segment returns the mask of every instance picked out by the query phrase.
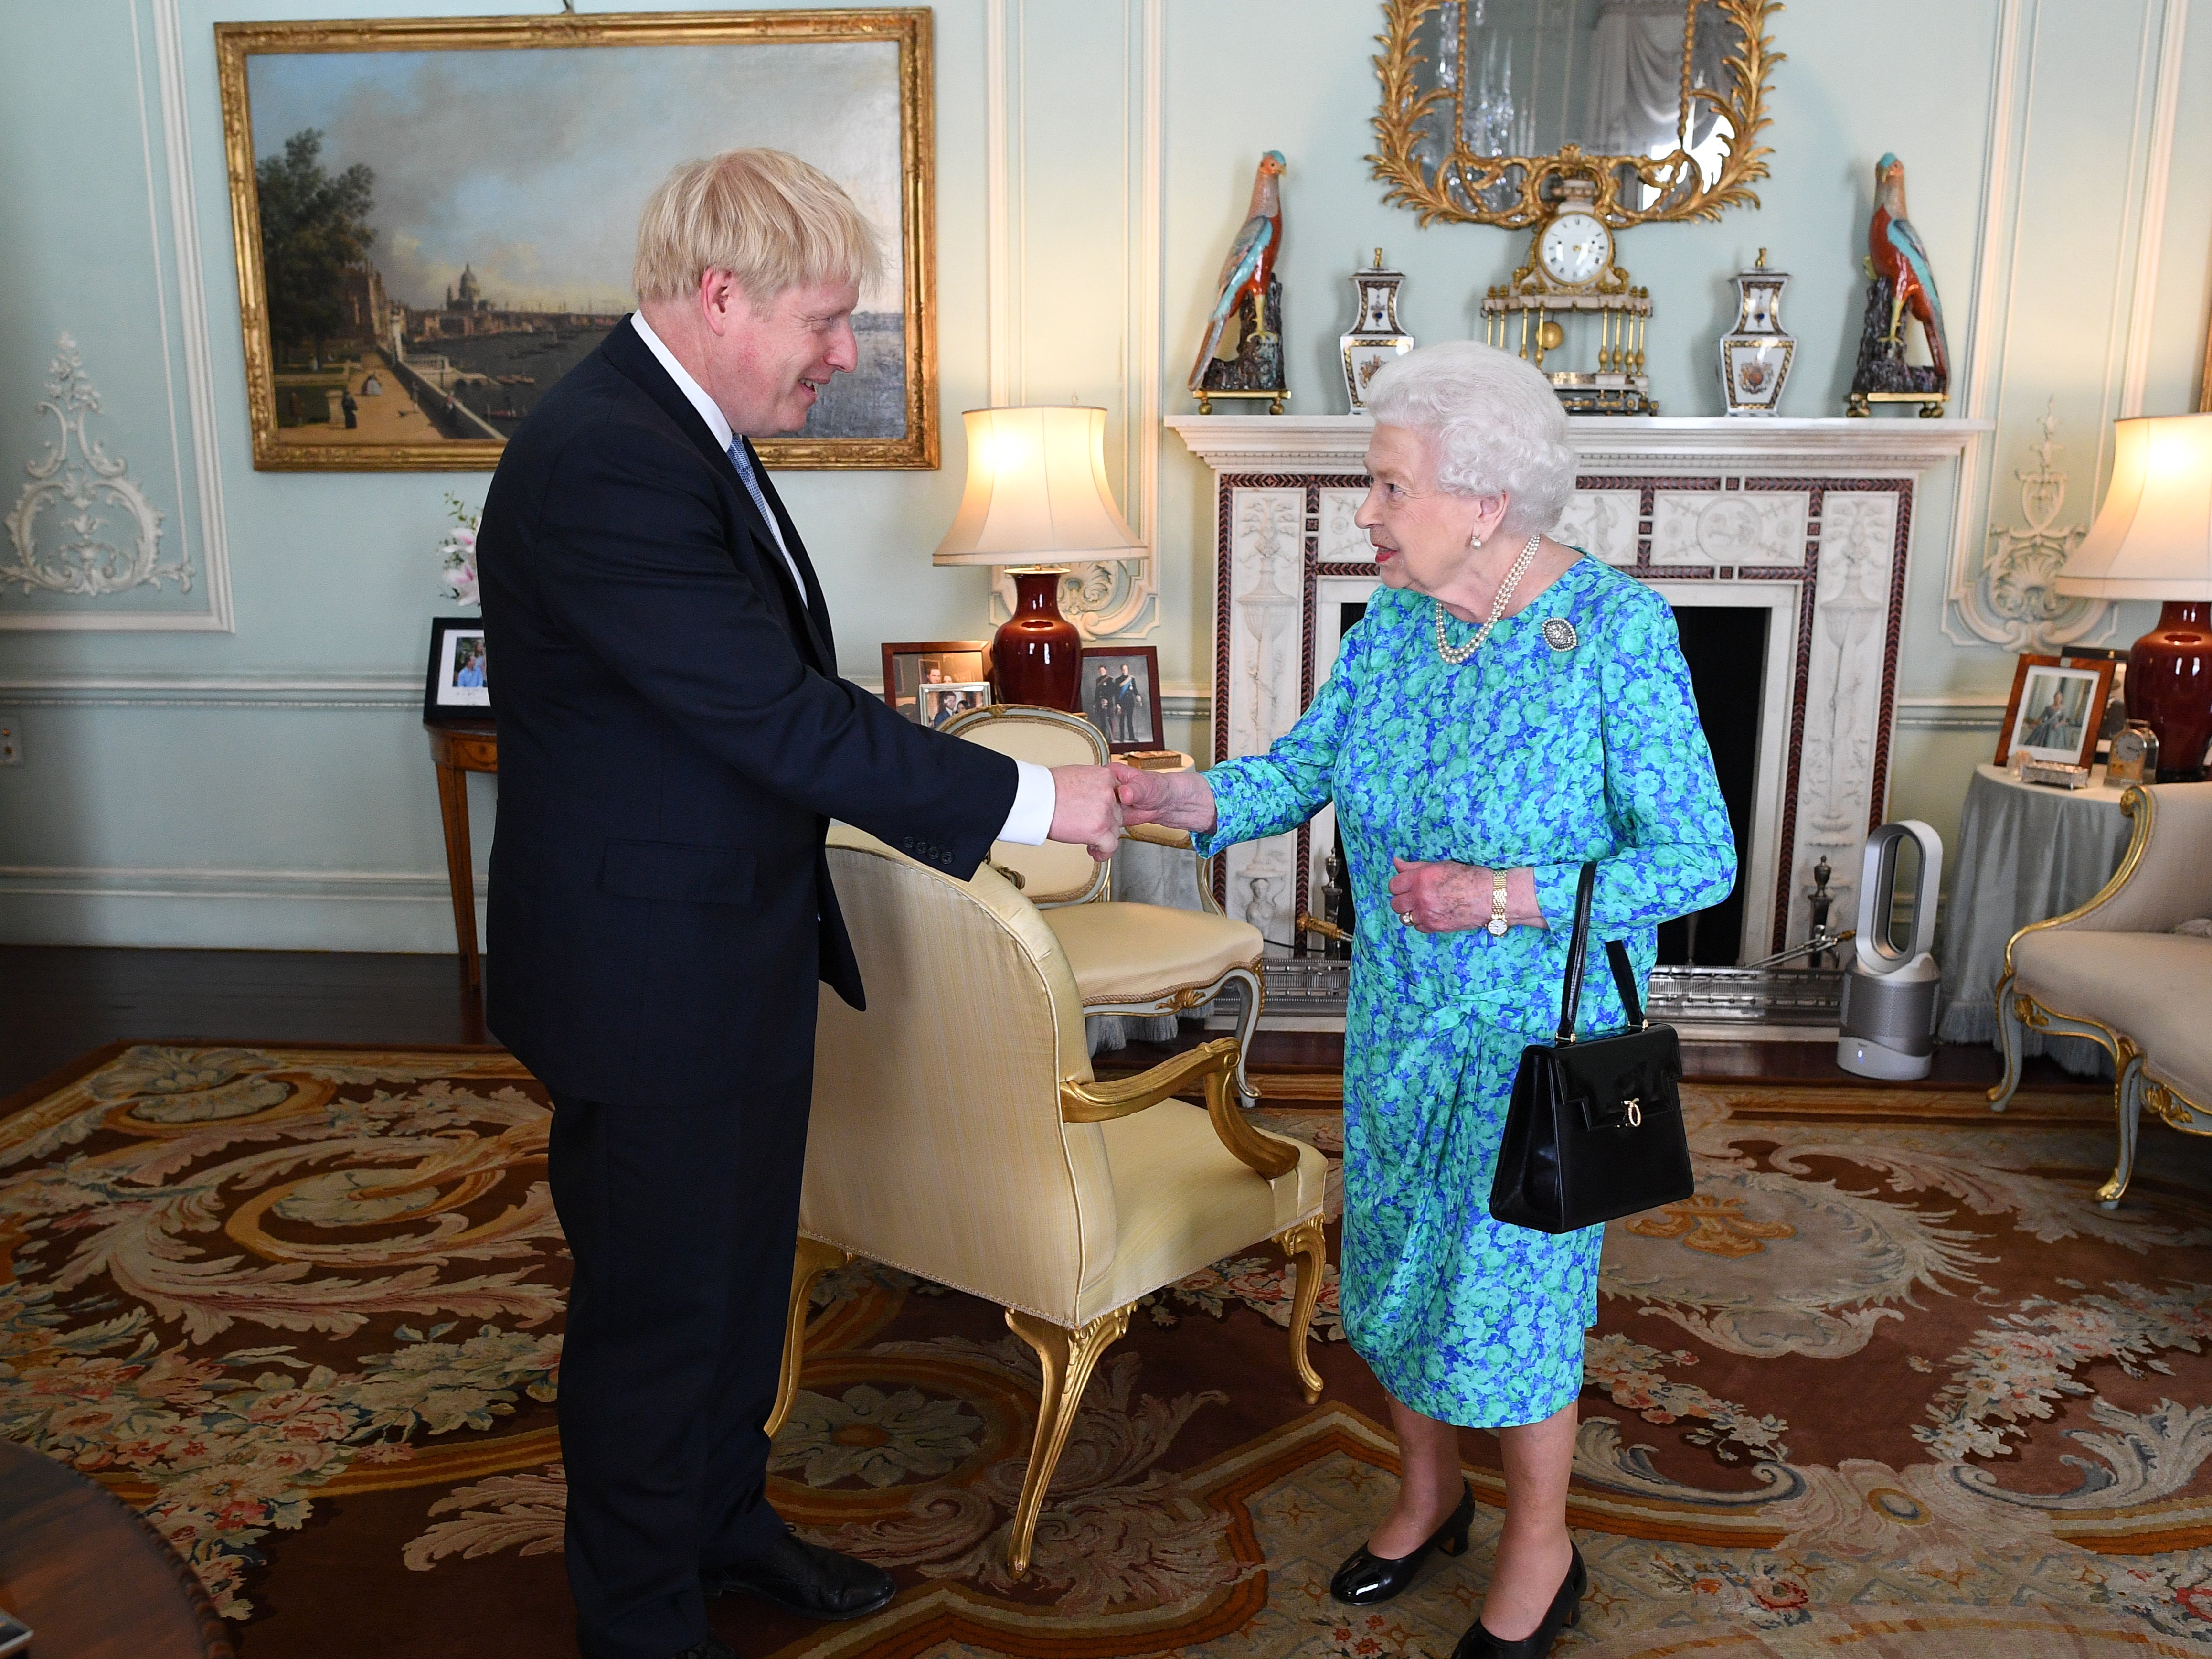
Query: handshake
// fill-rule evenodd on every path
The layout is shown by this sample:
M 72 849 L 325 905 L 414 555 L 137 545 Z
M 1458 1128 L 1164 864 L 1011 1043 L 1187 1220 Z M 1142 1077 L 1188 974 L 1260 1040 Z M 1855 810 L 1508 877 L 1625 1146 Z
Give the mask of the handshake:
M 1117 761 L 1105 766 L 1067 766 L 1053 768 L 1055 801 L 1049 839 L 1085 845 L 1097 861 L 1111 859 L 1124 828 L 1147 824 L 1196 832 L 1210 830 L 1217 821 L 1212 795 L 1202 775 L 1196 772 L 1165 773 L 1143 772 Z

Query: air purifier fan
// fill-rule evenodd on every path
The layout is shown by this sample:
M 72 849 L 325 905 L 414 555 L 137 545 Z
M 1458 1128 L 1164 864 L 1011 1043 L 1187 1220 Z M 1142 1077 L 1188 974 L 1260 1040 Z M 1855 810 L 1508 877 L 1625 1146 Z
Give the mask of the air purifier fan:
M 1852 961 L 1843 979 L 1837 1063 L 1845 1070 L 1875 1078 L 1905 1082 L 1926 1077 L 1931 1069 L 1939 973 L 1932 953 L 1942 858 L 1942 843 L 1932 827 L 1917 820 L 1885 824 L 1869 837 L 1864 847 Z M 1919 851 L 1917 876 L 1911 899 L 1912 938 L 1903 949 L 1893 942 L 1893 924 L 1897 899 L 1895 883 L 1899 848 L 1910 839 Z

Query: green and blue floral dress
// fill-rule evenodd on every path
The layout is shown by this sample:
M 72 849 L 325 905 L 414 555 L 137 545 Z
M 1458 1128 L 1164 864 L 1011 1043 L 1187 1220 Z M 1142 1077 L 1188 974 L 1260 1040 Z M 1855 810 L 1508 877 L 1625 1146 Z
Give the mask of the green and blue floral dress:
M 1547 1418 L 1579 1393 L 1584 1331 L 1595 1320 L 1601 1227 L 1557 1237 L 1493 1221 L 1487 1200 L 1520 1051 L 1555 1028 L 1580 865 L 1598 862 L 1581 1028 L 1614 1029 L 1626 1019 L 1597 941 L 1623 939 L 1643 982 L 1654 964 L 1656 924 L 1720 901 L 1735 880 L 1735 849 L 1669 607 L 1647 586 L 1584 557 L 1455 668 L 1435 649 L 1436 601 L 1404 590 L 1378 590 L 1309 710 L 1269 753 L 1218 763 L 1207 772 L 1219 818 L 1200 851 L 1286 832 L 1334 802 L 1358 910 L 1346 1044 L 1345 1197 L 1340 1302 L 1347 1336 L 1391 1395 L 1428 1417 L 1466 1426 L 1512 1426 Z M 1394 857 L 1509 869 L 1531 865 L 1547 926 L 1428 935 L 1402 925 L 1387 900 Z M 1447 637 L 1455 649 L 1476 631 L 1446 614 Z

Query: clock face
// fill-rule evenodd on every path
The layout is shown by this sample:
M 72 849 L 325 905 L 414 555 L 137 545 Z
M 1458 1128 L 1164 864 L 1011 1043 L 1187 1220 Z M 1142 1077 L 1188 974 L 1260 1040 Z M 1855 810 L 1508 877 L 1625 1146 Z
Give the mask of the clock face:
M 1612 250 L 1612 236 L 1599 219 L 1589 213 L 1571 211 L 1559 214 L 1543 229 L 1537 249 L 1539 263 L 1553 281 L 1566 286 L 1582 286 L 1594 280 L 1609 262 Z

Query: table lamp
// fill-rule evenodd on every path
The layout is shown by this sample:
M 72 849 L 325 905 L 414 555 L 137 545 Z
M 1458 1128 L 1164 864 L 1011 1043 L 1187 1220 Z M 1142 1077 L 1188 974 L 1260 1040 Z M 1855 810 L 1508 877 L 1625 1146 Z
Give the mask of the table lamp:
M 2212 731 L 2212 412 L 2117 421 L 2113 471 L 2104 502 L 2086 539 L 2052 583 L 2060 594 L 2110 600 L 2157 600 L 2162 606 L 2158 622 L 2130 650 L 2124 689 L 2128 716 L 2149 724 L 2158 735 L 2162 782 L 2198 778 Z
M 1116 508 L 1107 481 L 1103 449 L 1105 411 L 1095 407 L 1042 406 L 990 408 L 964 412 L 969 460 L 965 491 L 955 519 L 933 555 L 934 564 L 1008 566 L 1018 589 L 1013 613 L 994 637 L 993 665 L 1000 701 L 1078 711 L 1081 635 L 1060 613 L 1056 601 L 1059 582 L 1070 563 L 1136 558 L 1147 552 Z

